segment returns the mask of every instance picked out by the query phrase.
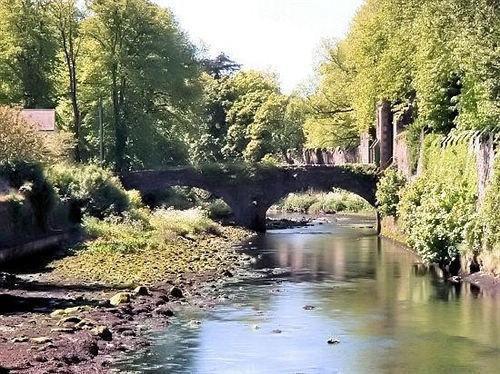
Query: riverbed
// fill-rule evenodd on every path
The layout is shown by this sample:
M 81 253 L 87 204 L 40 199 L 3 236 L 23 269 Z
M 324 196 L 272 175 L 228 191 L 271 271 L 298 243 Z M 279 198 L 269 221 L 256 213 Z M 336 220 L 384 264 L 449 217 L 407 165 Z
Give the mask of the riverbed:
M 437 270 L 422 265 L 416 256 L 393 242 L 376 237 L 371 222 L 352 217 L 306 227 L 271 231 L 246 243 L 242 249 L 255 258 L 253 276 L 236 279 L 226 286 L 225 299 L 208 311 L 187 307 L 166 331 L 155 334 L 150 350 L 138 352 L 117 363 L 113 371 L 123 373 L 384 373 L 497 373 L 500 366 L 500 300 L 469 284 L 454 285 L 444 281 Z

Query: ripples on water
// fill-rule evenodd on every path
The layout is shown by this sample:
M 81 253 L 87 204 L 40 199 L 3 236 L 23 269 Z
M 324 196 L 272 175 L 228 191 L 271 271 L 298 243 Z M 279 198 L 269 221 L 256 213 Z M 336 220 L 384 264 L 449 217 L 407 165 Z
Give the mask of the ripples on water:
M 208 312 L 182 312 L 180 318 L 164 333 L 154 336 L 154 344 L 148 353 L 140 353 L 118 365 L 117 372 L 132 373 L 406 373 L 500 373 L 500 302 L 469 285 L 452 286 L 443 282 L 434 272 L 424 269 L 413 254 L 389 241 L 379 239 L 364 223 L 347 221 L 343 223 L 269 232 L 248 244 L 249 253 L 258 257 L 256 269 L 281 268 L 287 270 L 259 278 L 230 286 L 236 298 Z M 341 342 L 335 345 L 326 344 L 331 336 Z M 305 305 L 313 306 L 312 310 L 303 309 Z M 202 324 L 194 324 L 192 320 L 200 320 Z

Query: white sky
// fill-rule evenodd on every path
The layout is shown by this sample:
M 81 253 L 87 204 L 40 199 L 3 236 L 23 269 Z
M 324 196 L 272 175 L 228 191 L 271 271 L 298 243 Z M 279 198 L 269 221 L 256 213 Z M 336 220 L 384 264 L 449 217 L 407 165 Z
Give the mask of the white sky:
M 319 47 L 322 40 L 326 38 L 340 38 L 344 36 L 355 13 L 364 0 L 155 0 L 156 2 L 173 10 L 181 26 L 189 35 L 192 41 L 198 45 L 204 45 L 208 50 L 209 54 L 214 56 L 223 51 L 231 58 L 246 68 L 269 70 L 279 74 L 284 92 L 290 92 L 299 84 L 305 81 L 311 76 Z

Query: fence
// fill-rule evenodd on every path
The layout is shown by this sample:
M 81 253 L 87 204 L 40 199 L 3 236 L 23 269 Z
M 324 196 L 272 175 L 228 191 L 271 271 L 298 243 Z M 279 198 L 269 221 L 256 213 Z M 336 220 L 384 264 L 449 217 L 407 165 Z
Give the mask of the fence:
M 358 148 L 345 149 L 337 148 L 335 149 L 306 149 L 301 152 L 292 150 L 288 151 L 287 156 L 288 160 L 293 164 L 306 165 L 342 165 L 350 163 L 360 163 L 360 153 Z

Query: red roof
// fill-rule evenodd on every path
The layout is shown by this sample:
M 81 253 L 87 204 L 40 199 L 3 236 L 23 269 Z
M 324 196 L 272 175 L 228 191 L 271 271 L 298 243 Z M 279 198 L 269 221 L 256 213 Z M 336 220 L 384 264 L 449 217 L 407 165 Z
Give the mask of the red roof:
M 56 131 L 55 122 L 55 109 L 25 109 L 21 111 L 22 117 L 27 121 L 37 126 L 40 131 Z

